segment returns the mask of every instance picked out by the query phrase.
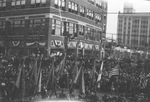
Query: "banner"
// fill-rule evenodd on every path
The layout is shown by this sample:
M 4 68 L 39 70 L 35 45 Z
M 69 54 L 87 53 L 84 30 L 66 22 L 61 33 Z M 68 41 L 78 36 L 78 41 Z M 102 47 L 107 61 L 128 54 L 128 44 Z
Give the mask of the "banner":
M 60 40 L 52 40 L 51 43 L 51 47 L 54 48 L 58 47 L 59 48 L 64 48 L 64 42 Z
M 100 68 L 98 77 L 97 81 L 98 83 L 101 79 L 103 67 L 104 62 L 102 61 L 101 67 Z

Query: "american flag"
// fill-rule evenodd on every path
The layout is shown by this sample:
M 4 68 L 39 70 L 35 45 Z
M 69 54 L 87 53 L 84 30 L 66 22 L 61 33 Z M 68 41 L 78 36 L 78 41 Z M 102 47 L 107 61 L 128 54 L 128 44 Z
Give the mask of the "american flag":
M 119 64 L 116 65 L 116 66 L 109 71 L 109 78 L 114 75 L 119 75 Z

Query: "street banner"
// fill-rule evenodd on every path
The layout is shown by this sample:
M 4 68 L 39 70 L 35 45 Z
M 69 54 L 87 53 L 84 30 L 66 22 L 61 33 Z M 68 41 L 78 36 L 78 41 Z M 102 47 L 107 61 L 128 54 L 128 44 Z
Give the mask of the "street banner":
M 73 84 L 76 84 L 78 79 L 79 79 L 79 76 L 81 72 L 82 68 L 82 65 L 81 67 L 76 75 L 76 76 L 73 82 L 75 83 Z
M 85 85 L 84 74 L 84 70 L 82 68 L 82 93 L 86 94 L 85 93 Z
M 102 73 L 104 62 L 102 60 L 101 67 L 100 68 L 98 77 L 97 81 L 98 83 L 101 79 Z
M 20 86 L 21 81 L 22 71 L 23 68 L 22 67 L 19 69 L 19 73 L 16 81 L 16 84 L 15 84 L 18 89 Z
M 90 77 L 89 75 L 90 79 L 93 79 L 96 71 L 96 64 L 94 60 L 94 65 L 91 71 L 90 72 Z
M 40 74 L 39 83 L 38 88 L 39 86 L 38 91 L 39 92 L 41 92 L 41 87 L 42 83 L 41 85 L 42 79 L 42 71 L 41 69 Z

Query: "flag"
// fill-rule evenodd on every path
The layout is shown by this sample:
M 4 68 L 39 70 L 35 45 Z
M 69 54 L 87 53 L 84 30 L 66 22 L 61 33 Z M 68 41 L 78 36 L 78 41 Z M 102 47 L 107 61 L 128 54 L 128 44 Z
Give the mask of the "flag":
M 76 59 L 76 61 L 72 71 L 73 76 L 72 79 L 74 80 L 78 72 L 78 63 Z
M 30 69 L 26 76 L 29 77 L 31 77 L 34 69 L 34 64 L 32 63 L 30 63 L 29 66 Z
M 41 65 L 42 61 L 40 59 L 39 66 L 36 66 L 35 75 L 35 85 L 38 85 L 38 80 L 40 75 Z
M 78 83 L 80 92 L 83 93 L 85 93 L 85 84 L 84 73 L 84 69 L 82 68 L 78 79 L 79 79 Z
M 46 88 L 48 86 L 50 79 L 52 75 L 54 67 L 53 69 L 54 66 L 52 62 L 52 67 L 49 71 L 48 79 L 46 83 Z
M 82 68 L 82 65 L 81 67 L 77 73 L 73 82 L 74 83 L 76 84 L 78 79 L 79 79 L 79 76 L 81 72 Z
M 21 81 L 22 71 L 23 68 L 22 67 L 19 69 L 19 73 L 16 81 L 16 84 L 15 84 L 18 89 L 20 86 Z
M 85 93 L 85 83 L 84 76 L 84 72 L 82 68 L 82 93 Z
M 109 78 L 114 75 L 119 75 L 119 64 L 118 64 L 114 67 L 116 68 L 112 68 L 109 73 Z
M 62 75 L 63 72 L 65 67 L 66 53 L 63 59 L 57 67 L 55 71 L 57 72 L 55 73 L 59 73 L 57 74 Z
M 90 79 L 93 79 L 95 75 L 96 67 L 96 61 L 94 61 L 94 65 L 91 71 L 90 72 L 90 76 L 89 74 Z
M 51 88 L 47 86 L 52 86 L 53 79 L 54 75 L 54 61 L 51 66 L 51 70 L 50 68 L 48 79 L 46 85 L 47 89 L 49 89 Z
M 41 88 L 42 76 L 42 69 L 40 72 L 39 83 L 38 88 L 39 86 L 38 91 L 39 92 L 41 92 Z
M 36 75 L 35 73 L 37 72 L 37 59 L 34 59 L 34 63 L 31 76 L 29 77 L 31 77 L 30 79 L 32 82 L 33 80 L 35 85 L 35 82 L 36 77 L 35 79 Z
M 101 79 L 103 67 L 104 62 L 102 61 L 101 67 L 100 68 L 98 77 L 97 81 L 98 83 Z
M 76 57 L 78 57 L 79 51 L 79 45 L 80 41 L 77 41 L 76 46 Z

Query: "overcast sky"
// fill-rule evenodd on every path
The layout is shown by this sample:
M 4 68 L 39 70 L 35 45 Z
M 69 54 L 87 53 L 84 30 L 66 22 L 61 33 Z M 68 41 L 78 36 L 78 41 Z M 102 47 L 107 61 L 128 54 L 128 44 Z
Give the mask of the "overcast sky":
M 112 38 L 112 34 L 114 34 L 113 38 L 116 38 L 117 30 L 117 18 L 118 20 L 117 15 L 118 17 L 117 13 L 120 12 L 118 11 L 123 12 L 124 3 L 127 2 L 129 2 L 133 4 L 133 8 L 134 8 L 136 12 L 150 12 L 150 2 L 149 0 L 145 1 L 147 0 L 107 0 L 108 2 L 108 15 L 107 22 L 106 37 L 109 38 L 107 37 Z

